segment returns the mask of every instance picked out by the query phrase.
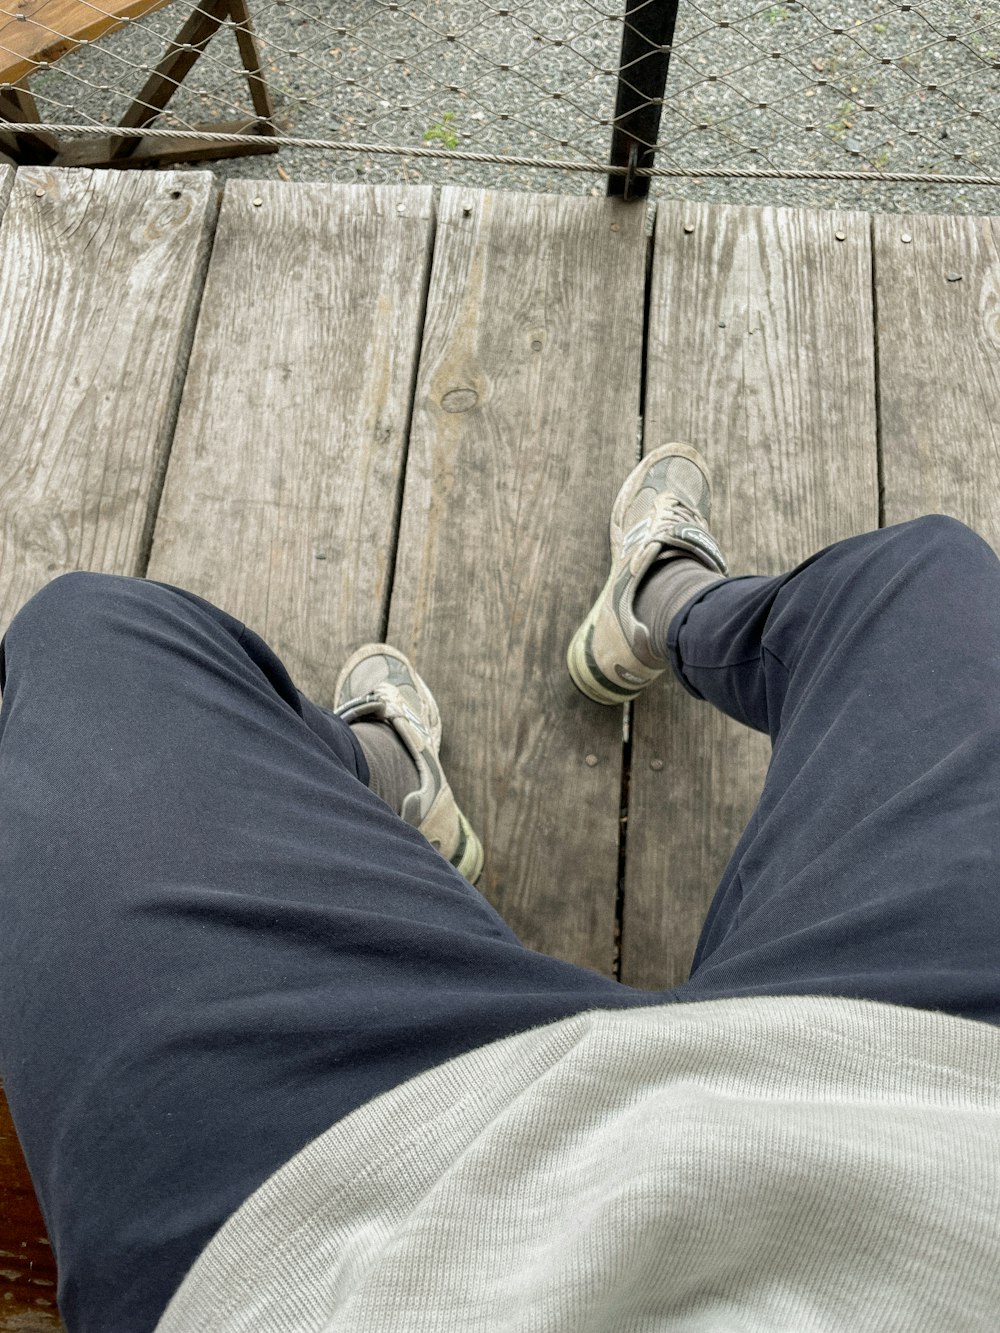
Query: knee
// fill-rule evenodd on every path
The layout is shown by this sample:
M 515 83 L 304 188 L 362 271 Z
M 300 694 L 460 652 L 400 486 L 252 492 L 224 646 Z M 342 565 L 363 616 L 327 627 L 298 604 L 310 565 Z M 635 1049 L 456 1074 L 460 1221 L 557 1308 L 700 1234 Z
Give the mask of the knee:
M 942 597 L 948 587 L 957 588 L 984 580 L 992 587 L 998 575 L 998 557 L 984 539 L 962 521 L 943 514 L 930 514 L 880 531 L 884 538 L 877 561 L 884 575 L 894 578 L 900 576 L 919 581 L 925 587 L 936 587 Z
M 981 560 L 985 554 L 995 561 L 996 557 L 991 548 L 980 535 L 962 521 L 944 514 L 929 514 L 901 526 L 910 530 L 908 534 L 920 551 L 938 558 L 956 558 L 967 563 L 970 559 Z
M 64 573 L 49 581 L 23 605 L 12 620 L 10 629 L 54 625 L 64 626 L 67 622 L 82 621 L 92 624 L 99 609 L 121 595 L 123 586 L 142 581 L 122 576 L 79 570 Z

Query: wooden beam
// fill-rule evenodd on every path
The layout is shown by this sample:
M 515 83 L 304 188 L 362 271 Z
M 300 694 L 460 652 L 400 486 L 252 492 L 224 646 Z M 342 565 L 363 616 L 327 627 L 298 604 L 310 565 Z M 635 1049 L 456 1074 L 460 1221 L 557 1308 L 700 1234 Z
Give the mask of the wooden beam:
M 76 0 L 0 0 L 0 83 L 15 84 L 36 72 L 41 63 L 53 64 L 85 41 L 92 41 L 121 27 L 128 19 L 154 13 L 172 0 L 101 0 L 100 6 L 83 4 Z
M 152 167 L 184 162 L 213 161 L 246 155 L 273 154 L 280 150 L 262 133 L 258 142 L 251 145 L 218 143 L 208 139 L 203 140 L 168 136 L 142 137 L 137 148 L 126 156 L 116 156 L 115 148 L 122 141 L 116 136 L 101 135 L 80 137 L 65 140 L 52 166 L 76 168 L 83 167 L 107 168 Z M 258 121 L 251 119 L 231 122 L 199 123 L 192 127 L 207 134 L 218 133 L 254 134 L 258 133 Z
M 35 99 L 25 86 L 0 90 L 0 126 L 5 124 L 15 127 L 0 131 L 0 142 L 17 161 L 45 165 L 51 164 L 59 149 L 59 141 L 53 134 L 43 131 L 21 131 L 16 127 L 23 124 L 36 124 L 41 122 Z
M 229 0 L 229 9 L 235 25 L 235 34 L 242 61 L 246 71 L 252 102 L 259 117 L 274 132 L 270 125 L 274 117 L 274 105 L 265 79 L 263 75 L 259 49 L 249 9 L 246 0 Z
M 155 121 L 171 99 L 229 13 L 226 0 L 204 0 L 192 12 L 119 123 L 120 128 L 143 128 Z M 116 139 L 112 148 L 112 158 L 118 159 L 130 156 L 141 145 L 141 138 Z

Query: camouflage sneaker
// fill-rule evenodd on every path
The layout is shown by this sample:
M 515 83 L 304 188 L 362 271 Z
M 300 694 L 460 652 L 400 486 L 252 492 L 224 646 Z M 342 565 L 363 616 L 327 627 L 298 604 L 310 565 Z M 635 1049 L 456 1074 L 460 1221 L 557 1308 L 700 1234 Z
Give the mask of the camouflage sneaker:
M 706 462 L 692 446 L 673 442 L 656 449 L 633 469 L 615 498 L 610 525 L 612 568 L 601 594 L 571 641 L 567 654 L 569 673 L 576 687 L 592 701 L 617 705 L 634 698 L 670 665 L 652 651 L 646 627 L 634 618 L 634 596 L 645 573 L 666 548 L 685 552 L 724 577 L 729 568 L 707 526 L 710 515 L 710 486 Z
M 482 873 L 484 862 L 483 847 L 455 800 L 439 760 L 442 726 L 436 702 L 428 687 L 403 654 L 385 644 L 367 644 L 356 650 L 342 669 L 335 688 L 334 712 L 349 724 L 367 720 L 388 722 L 402 741 L 418 769 L 420 788 L 405 797 L 400 817 L 423 834 L 427 841 L 458 869 L 473 885 Z

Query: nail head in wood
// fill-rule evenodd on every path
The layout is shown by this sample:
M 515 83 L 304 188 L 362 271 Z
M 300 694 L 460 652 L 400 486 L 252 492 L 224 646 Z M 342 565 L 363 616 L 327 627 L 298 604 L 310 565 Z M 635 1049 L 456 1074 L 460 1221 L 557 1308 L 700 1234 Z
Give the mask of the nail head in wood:
M 908 244 L 912 242 L 912 235 L 909 233 L 903 233 L 901 236 L 902 243 Z

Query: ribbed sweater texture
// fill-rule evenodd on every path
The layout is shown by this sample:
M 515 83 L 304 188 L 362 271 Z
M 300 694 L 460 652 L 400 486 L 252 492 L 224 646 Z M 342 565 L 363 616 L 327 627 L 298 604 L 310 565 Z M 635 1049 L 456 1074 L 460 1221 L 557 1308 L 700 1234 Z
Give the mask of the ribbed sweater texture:
M 1000 1027 L 938 1013 L 853 998 L 755 997 L 588 1012 L 490 1044 L 411 1079 L 331 1127 L 267 1180 L 212 1239 L 174 1297 L 155 1333 L 452 1333 L 484 1329 L 500 1333 L 809 1333 L 813 1330 L 957 1333 L 1000 1329 Z

